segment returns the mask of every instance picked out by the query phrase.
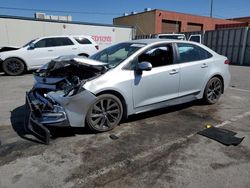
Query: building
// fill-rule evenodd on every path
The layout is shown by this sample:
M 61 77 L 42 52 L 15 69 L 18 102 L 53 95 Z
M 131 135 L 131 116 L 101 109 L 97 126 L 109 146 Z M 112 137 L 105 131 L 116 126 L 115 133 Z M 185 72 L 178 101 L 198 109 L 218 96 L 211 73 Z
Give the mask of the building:
M 242 24 L 238 21 L 227 20 L 194 15 L 174 12 L 156 9 L 152 10 L 146 8 L 145 11 L 139 13 L 133 12 L 129 15 L 124 13 L 124 16 L 115 18 L 113 20 L 113 25 L 128 25 L 136 27 L 136 35 L 145 35 L 162 33 L 183 32 L 199 31 L 206 30 L 215 30 L 218 25 L 223 24 Z
M 37 11 L 34 15 L 36 19 L 43 20 L 49 20 L 60 21 L 64 21 L 71 22 L 72 20 L 72 16 L 69 15 L 67 16 L 50 15 L 46 15 L 45 13 L 38 12 Z

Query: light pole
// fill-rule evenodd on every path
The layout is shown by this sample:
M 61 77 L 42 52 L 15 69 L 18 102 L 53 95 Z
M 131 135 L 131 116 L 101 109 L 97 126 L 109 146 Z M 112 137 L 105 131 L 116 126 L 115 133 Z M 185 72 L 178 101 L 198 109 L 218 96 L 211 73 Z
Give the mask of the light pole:
M 210 15 L 211 19 L 213 16 L 213 0 L 211 0 Z

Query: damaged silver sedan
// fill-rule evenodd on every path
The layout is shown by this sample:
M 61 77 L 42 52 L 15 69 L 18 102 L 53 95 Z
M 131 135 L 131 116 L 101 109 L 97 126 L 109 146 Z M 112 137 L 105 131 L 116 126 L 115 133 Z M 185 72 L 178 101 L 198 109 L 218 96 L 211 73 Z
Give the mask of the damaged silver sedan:
M 230 77 L 227 58 L 216 53 L 210 49 L 200 44 L 191 42 L 174 40 L 146 39 L 148 40 L 138 40 L 117 44 L 99 52 L 89 58 L 71 57 L 62 57 L 54 60 L 44 66 L 34 73 L 35 81 L 33 89 L 27 93 L 26 97 L 29 114 L 28 121 L 29 129 L 37 135 L 42 136 L 37 129 L 45 131 L 47 140 L 49 133 L 47 127 L 51 126 L 88 127 L 98 132 L 103 132 L 113 129 L 121 120 L 129 115 L 143 112 L 168 106 L 203 98 L 206 103 L 213 104 L 217 102 L 226 87 L 229 85 Z

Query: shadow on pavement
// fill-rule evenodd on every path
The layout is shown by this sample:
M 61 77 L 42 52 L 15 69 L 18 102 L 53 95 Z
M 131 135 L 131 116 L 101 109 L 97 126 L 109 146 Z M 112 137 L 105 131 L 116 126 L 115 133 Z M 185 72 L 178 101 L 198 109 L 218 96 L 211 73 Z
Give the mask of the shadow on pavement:
M 154 110 L 138 114 L 129 116 L 129 118 L 128 119 L 124 121 L 124 123 L 128 122 L 132 122 L 152 117 L 157 116 L 164 114 L 170 113 L 181 110 L 187 108 L 191 107 L 192 106 L 201 106 L 206 105 L 201 100 L 198 100 L 194 101 L 178 105 L 171 106 Z
M 17 134 L 22 138 L 33 142 L 40 143 L 44 143 L 35 138 L 28 136 L 30 135 L 34 135 L 28 130 L 27 129 L 25 125 L 25 118 L 26 112 L 25 105 L 23 105 L 16 108 L 12 111 L 11 112 L 11 121 L 12 127 Z M 132 115 L 127 119 L 120 123 L 132 122 L 140 120 L 147 118 L 156 116 L 173 112 L 177 111 L 193 106 L 198 106 L 205 105 L 200 101 L 195 101 L 193 102 L 187 103 L 179 105 L 173 106 L 168 107 L 151 111 L 135 115 Z M 47 127 L 49 130 L 51 135 L 51 139 L 55 139 L 59 137 L 69 137 L 77 135 L 94 134 L 94 132 L 87 128 L 82 128 L 62 127 Z
M 28 135 L 32 135 L 35 136 L 25 127 L 28 127 L 24 124 L 28 122 L 25 122 L 26 110 L 26 109 L 25 105 L 21 105 L 23 106 L 20 106 L 11 111 L 11 118 L 10 116 L 11 123 L 13 130 L 22 138 L 33 142 L 40 143 L 44 143 L 35 138 L 32 138 Z M 67 137 L 74 136 L 77 134 L 83 134 L 81 135 L 88 134 L 94 134 L 89 129 L 85 128 L 81 128 L 63 127 L 47 127 L 49 130 L 51 135 L 51 139 L 54 139 L 60 137 Z

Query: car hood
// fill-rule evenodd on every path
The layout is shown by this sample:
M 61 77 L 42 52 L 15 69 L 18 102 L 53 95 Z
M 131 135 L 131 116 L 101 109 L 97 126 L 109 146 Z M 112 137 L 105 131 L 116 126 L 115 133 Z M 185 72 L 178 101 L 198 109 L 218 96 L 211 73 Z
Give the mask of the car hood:
M 55 83 L 64 79 L 70 79 L 73 77 L 78 77 L 80 81 L 81 80 L 85 80 L 92 79 L 108 71 L 107 64 L 105 63 L 90 59 L 84 57 L 74 56 L 61 56 L 44 65 L 34 73 L 34 76 L 37 82 L 51 84 L 55 84 Z
M 2 46 L 4 47 L 0 47 L 0 52 L 4 52 L 17 50 L 21 48 L 20 47 L 10 46 Z

